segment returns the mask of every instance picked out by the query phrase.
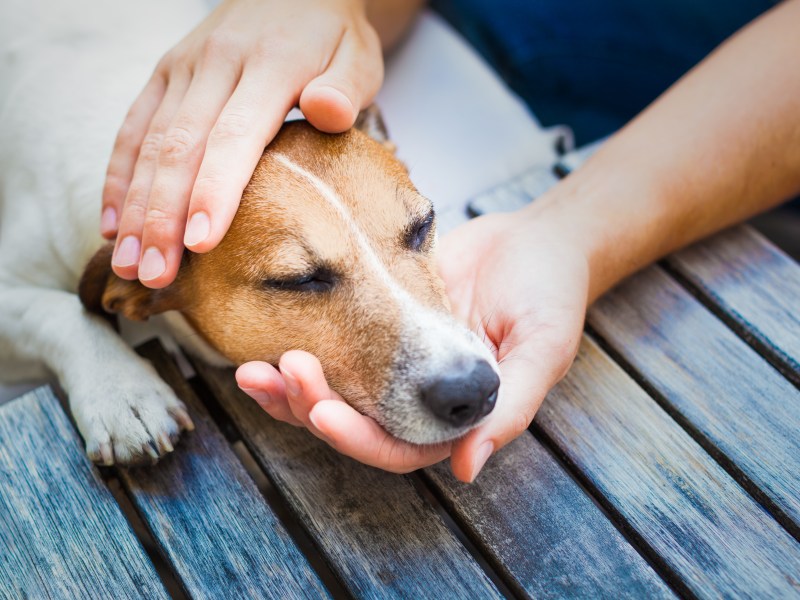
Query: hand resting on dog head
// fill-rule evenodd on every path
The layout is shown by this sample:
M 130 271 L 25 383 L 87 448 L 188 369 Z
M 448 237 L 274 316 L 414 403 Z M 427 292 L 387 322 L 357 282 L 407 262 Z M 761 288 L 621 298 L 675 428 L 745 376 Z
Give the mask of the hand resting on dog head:
M 111 269 L 111 243 L 101 249 L 88 265 L 81 283 L 81 299 L 89 309 L 141 320 L 165 311 L 178 311 L 198 335 L 178 342 L 202 341 L 235 365 L 255 360 L 286 367 L 301 350 L 317 358 L 329 385 L 354 408 L 398 438 L 414 444 L 436 444 L 462 436 L 493 409 L 499 383 L 494 356 L 484 344 L 450 315 L 443 284 L 437 273 L 434 252 L 436 244 L 435 221 L 431 203 L 417 192 L 381 131 L 378 114 L 370 110 L 359 120 L 359 129 L 336 135 L 322 134 L 303 121 L 286 124 L 262 156 L 229 231 L 218 247 L 203 255 L 186 253 L 174 284 L 159 290 L 117 277 Z M 287 368 L 285 393 L 291 394 L 297 382 Z

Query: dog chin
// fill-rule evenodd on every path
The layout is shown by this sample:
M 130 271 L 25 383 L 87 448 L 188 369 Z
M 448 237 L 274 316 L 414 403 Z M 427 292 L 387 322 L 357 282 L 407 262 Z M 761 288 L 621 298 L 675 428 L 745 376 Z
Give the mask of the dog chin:
M 410 414 L 409 410 L 393 411 L 384 411 L 379 408 L 376 414 L 367 415 L 372 418 L 392 436 L 406 442 L 419 446 L 441 444 L 454 441 L 464 436 L 485 421 L 488 415 L 469 425 L 461 427 L 453 427 L 441 422 L 433 416 L 420 409 L 419 414 Z

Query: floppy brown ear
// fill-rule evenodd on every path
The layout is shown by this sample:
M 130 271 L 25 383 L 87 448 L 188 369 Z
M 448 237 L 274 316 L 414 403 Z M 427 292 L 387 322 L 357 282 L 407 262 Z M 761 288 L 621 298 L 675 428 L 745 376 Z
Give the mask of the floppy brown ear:
M 79 283 L 79 297 L 83 305 L 91 312 L 99 314 L 119 314 L 131 320 L 144 321 L 153 315 L 177 308 L 179 304 L 177 283 L 160 290 L 148 289 L 137 280 L 129 281 L 120 278 L 114 274 L 111 268 L 111 260 L 114 243 L 108 242 L 89 260 Z
M 386 127 L 380 110 L 376 104 L 372 104 L 359 112 L 353 127 L 361 131 L 384 146 L 385 148 L 394 153 L 397 147 L 390 141 Z

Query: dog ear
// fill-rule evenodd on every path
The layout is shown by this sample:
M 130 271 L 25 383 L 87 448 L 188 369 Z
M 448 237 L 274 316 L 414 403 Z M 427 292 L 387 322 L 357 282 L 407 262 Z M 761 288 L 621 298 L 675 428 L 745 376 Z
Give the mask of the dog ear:
M 396 149 L 395 145 L 390 141 L 387 130 L 380 111 L 377 105 L 373 103 L 359 112 L 354 124 L 354 128 L 364 133 L 394 153 Z
M 111 314 L 118 314 L 132 320 L 143 321 L 153 315 L 178 308 L 179 302 L 178 283 L 173 284 L 163 289 L 151 289 L 141 284 L 138 280 L 128 281 L 120 278 L 114 274 L 111 265 L 114 243 L 108 242 L 91 259 L 85 269 L 79 284 L 79 297 L 83 305 L 91 312 L 102 315 Z

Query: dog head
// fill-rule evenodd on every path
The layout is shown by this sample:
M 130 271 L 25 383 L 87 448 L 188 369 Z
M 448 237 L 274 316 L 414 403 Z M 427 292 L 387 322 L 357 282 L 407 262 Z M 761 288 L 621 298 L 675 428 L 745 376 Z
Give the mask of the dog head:
M 329 382 L 354 408 L 369 416 L 398 438 L 418 444 L 443 442 L 461 436 L 493 409 L 499 383 L 494 358 L 482 342 L 450 316 L 442 280 L 437 276 L 434 253 L 436 244 L 435 218 L 431 202 L 418 193 L 381 131 L 378 115 L 368 113 L 360 119 L 361 129 L 371 131 L 372 137 L 357 129 L 338 135 L 322 134 L 303 121 L 287 123 L 264 153 L 245 192 L 230 230 L 217 248 L 205 254 L 187 254 L 174 284 L 157 291 L 116 277 L 110 269 L 111 245 L 101 250 L 88 265 L 81 283 L 80 296 L 88 308 L 140 320 L 167 310 L 178 310 L 202 339 L 235 364 L 258 359 L 276 364 L 284 351 L 302 348 L 318 357 Z

